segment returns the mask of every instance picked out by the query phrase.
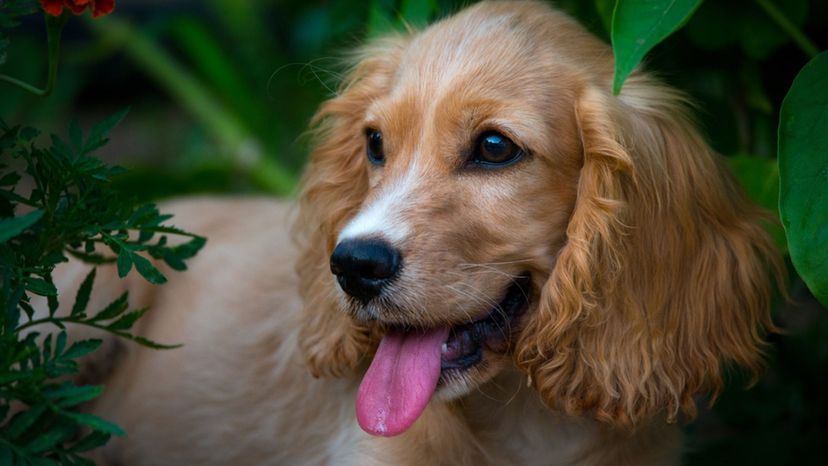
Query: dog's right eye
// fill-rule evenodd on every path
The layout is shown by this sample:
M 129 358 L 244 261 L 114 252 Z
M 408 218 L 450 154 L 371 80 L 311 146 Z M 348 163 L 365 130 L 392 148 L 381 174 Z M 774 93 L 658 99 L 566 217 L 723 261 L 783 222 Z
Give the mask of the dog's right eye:
M 367 148 L 367 157 L 373 164 L 378 165 L 384 164 L 385 158 L 383 147 L 383 137 L 381 132 L 371 129 L 366 130 Z
M 499 168 L 507 166 L 521 159 L 524 154 L 523 150 L 511 140 L 507 137 L 500 133 L 495 131 L 487 131 L 478 138 L 474 152 L 469 162 L 485 168 Z

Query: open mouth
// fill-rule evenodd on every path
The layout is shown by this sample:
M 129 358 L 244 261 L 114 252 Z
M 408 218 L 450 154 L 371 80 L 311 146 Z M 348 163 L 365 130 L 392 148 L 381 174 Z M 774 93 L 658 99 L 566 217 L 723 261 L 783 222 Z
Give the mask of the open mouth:
M 525 274 L 516 279 L 507 290 L 503 299 L 493 308 L 485 318 L 471 322 L 455 326 L 450 329 L 448 340 L 441 346 L 441 368 L 443 372 L 465 370 L 477 364 L 482 360 L 484 348 L 496 353 L 504 353 L 508 348 L 512 334 L 516 327 L 517 319 L 527 306 L 530 280 L 529 274 Z
M 356 408 L 358 421 L 363 430 L 373 435 L 390 436 L 401 434 L 413 425 L 424 409 L 441 383 L 446 384 L 451 377 L 459 375 L 482 363 L 485 349 L 497 353 L 505 353 L 509 347 L 512 333 L 516 330 L 518 318 L 528 306 L 530 281 L 530 274 L 523 274 L 505 291 L 503 299 L 481 319 L 457 325 L 422 329 L 390 327 L 382 340 L 358 390 Z

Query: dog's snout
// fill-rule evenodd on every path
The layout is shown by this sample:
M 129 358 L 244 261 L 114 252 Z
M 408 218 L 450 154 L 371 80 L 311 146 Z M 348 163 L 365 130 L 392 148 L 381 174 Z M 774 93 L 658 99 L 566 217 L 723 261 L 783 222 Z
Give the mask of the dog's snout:
M 399 250 L 384 241 L 376 239 L 351 239 L 342 241 L 336 246 L 330 259 L 331 270 L 337 277 L 338 282 L 343 290 L 350 295 L 364 302 L 368 301 L 377 296 L 385 285 L 398 274 L 401 264 L 401 256 Z

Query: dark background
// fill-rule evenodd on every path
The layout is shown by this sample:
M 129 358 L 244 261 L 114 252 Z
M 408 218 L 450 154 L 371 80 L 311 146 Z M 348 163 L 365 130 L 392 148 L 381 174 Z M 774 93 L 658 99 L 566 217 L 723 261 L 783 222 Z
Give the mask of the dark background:
M 97 20 L 72 18 L 65 29 L 59 82 L 55 94 L 46 99 L 32 97 L 0 82 L 0 116 L 11 124 L 22 123 L 64 135 L 70 119 L 77 118 L 84 128 L 126 106 L 132 111 L 98 155 L 131 170 L 117 182 L 124 191 L 146 200 L 196 193 L 265 193 L 292 195 L 310 143 L 303 133 L 319 102 L 333 94 L 340 76 L 342 53 L 370 37 L 401 26 L 401 15 L 416 26 L 459 10 L 464 2 L 434 0 L 421 2 L 359 1 L 118 0 L 113 15 Z M 684 28 L 650 53 L 645 66 L 690 95 L 698 104 L 698 120 L 715 148 L 725 156 L 751 195 L 760 203 L 775 211 L 777 196 L 775 153 L 778 108 L 794 77 L 809 59 L 753 0 L 707 0 Z M 746 380 L 735 371 L 717 403 L 686 428 L 688 439 L 687 465 L 737 464 L 825 464 L 828 429 L 828 323 L 825 310 L 817 304 L 789 264 L 792 304 L 778 298 L 773 317 L 786 333 L 769 337 L 769 370 L 752 389 L 744 391 Z M 42 16 L 34 14 L 12 32 L 8 61 L 0 71 L 39 85 L 45 78 L 45 34 Z M 828 1 L 780 0 L 774 2 L 821 50 L 828 46 Z M 556 2 L 607 41 L 609 0 Z

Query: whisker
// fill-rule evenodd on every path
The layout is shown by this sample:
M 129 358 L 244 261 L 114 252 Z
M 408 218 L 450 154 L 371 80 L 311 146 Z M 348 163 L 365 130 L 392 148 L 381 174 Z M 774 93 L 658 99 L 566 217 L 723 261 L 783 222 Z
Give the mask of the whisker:
M 446 285 L 446 287 L 457 293 L 461 295 L 469 298 L 473 300 L 478 303 L 487 304 L 486 302 L 479 297 L 471 294 L 462 290 L 456 288 L 451 285 Z M 465 308 L 460 309 L 466 314 L 468 321 L 474 321 L 474 316 Z
M 277 75 L 285 69 L 293 66 L 297 66 L 301 67 L 299 71 L 300 74 L 308 69 L 325 89 L 333 95 L 337 93 L 335 89 L 331 88 L 328 83 L 323 80 L 317 73 L 323 72 L 332 77 L 337 81 L 341 81 L 345 78 L 343 74 L 322 67 L 314 64 L 324 60 L 331 60 L 336 61 L 336 57 L 320 57 L 306 62 L 293 62 L 284 64 L 274 70 L 268 78 L 266 85 L 266 90 L 268 99 L 274 99 L 271 90 L 273 81 Z
M 520 275 L 511 274 L 491 266 L 477 265 L 482 270 L 472 270 L 464 271 L 463 274 L 473 273 L 477 274 L 488 273 L 496 273 L 504 276 L 512 280 L 516 279 L 520 277 Z M 459 275 L 462 273 L 454 271 L 449 271 Z
M 463 263 L 457 264 L 460 266 L 470 266 L 493 265 L 506 265 L 520 263 L 530 262 L 534 260 L 533 258 L 526 258 L 524 259 L 518 259 L 510 261 L 491 262 L 477 263 Z
M 483 296 L 484 296 L 485 300 L 492 304 L 492 312 L 497 312 L 503 318 L 505 322 L 508 322 L 508 317 L 504 309 L 500 305 L 500 303 L 495 301 L 482 293 L 471 284 L 460 282 L 474 291 Z M 509 334 L 503 326 L 498 323 L 498 330 L 504 339 L 508 339 Z M 448 286 L 452 289 L 468 297 L 474 298 L 474 295 L 463 291 L 449 285 Z
M 507 277 L 514 284 L 516 280 L 522 278 L 523 274 L 519 275 L 510 274 L 500 270 L 493 267 L 490 267 L 484 264 L 464 264 L 467 265 L 472 265 L 485 268 L 484 270 L 476 271 L 471 272 L 479 274 L 486 272 L 495 272 Z M 529 297 L 526 291 L 523 287 L 519 287 L 520 292 L 526 300 L 529 300 Z M 459 275 L 465 277 L 466 275 L 453 271 L 447 271 L 455 275 Z
M 485 385 L 481 385 L 477 387 L 477 391 L 482 395 L 491 400 L 501 403 L 505 406 L 509 405 L 516 399 L 522 388 L 522 382 L 519 380 L 517 384 L 515 384 L 515 388 L 505 401 L 501 401 L 497 396 L 487 394 L 483 389 L 485 386 L 489 385 L 495 388 L 500 392 L 505 393 L 507 389 L 497 382 L 497 378 L 494 378 Z

